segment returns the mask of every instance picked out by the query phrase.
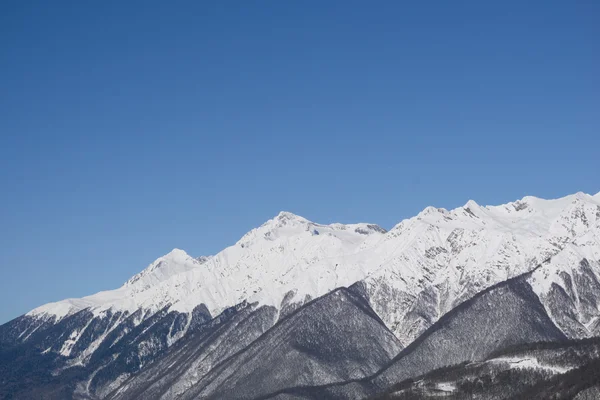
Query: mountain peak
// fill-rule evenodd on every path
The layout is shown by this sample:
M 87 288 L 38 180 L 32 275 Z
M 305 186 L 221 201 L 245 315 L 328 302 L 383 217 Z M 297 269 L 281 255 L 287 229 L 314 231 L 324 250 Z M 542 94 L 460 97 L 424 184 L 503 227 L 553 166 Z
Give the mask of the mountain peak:
M 576 203 L 584 201 L 584 202 L 588 201 L 593 198 L 592 196 L 587 194 L 583 192 L 578 192 L 574 194 L 569 196 L 567 196 L 565 197 L 570 198 L 572 203 Z
M 465 208 L 476 209 L 480 207 L 479 204 L 474 201 L 474 200 L 471 199 L 467 201 L 467 203 L 462 207 Z
M 279 221 L 286 220 L 292 220 L 303 221 L 301 222 L 307 221 L 306 219 L 300 216 L 290 212 L 286 211 L 280 211 L 276 217 L 274 219 Z
M 187 252 L 183 250 L 178 248 L 174 248 L 174 249 L 170 251 L 170 252 L 163 256 L 161 257 L 164 258 L 171 258 L 169 259 L 176 258 L 180 258 L 184 257 L 185 258 L 190 257 Z
M 264 223 L 260 228 L 266 228 L 270 230 L 276 229 L 289 226 L 297 226 L 306 224 L 311 222 L 306 219 L 293 213 L 285 211 L 281 211 L 273 218 Z
M 175 248 L 168 253 L 160 257 L 153 262 L 146 268 L 139 273 L 135 275 L 126 282 L 124 286 L 130 286 L 142 280 L 147 280 L 150 276 L 154 276 L 153 281 L 156 279 L 161 280 L 182 269 L 186 265 L 196 261 L 183 250 Z
M 237 243 L 239 245 L 244 249 L 258 238 L 271 240 L 280 235 L 288 235 L 292 231 L 305 231 L 307 225 L 311 223 L 311 222 L 302 217 L 287 211 L 281 211 L 274 217 L 270 219 L 257 228 L 253 229 L 244 235 Z
M 428 206 L 419 213 L 419 215 L 427 215 L 438 212 L 438 209 L 432 206 Z

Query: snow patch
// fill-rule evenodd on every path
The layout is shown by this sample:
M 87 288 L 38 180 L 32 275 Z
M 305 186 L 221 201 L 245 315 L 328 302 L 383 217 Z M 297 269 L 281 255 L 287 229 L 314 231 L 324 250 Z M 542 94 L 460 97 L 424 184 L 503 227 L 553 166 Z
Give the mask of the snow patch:
M 521 358 L 501 357 L 489 361 L 489 362 L 498 363 L 508 364 L 512 369 L 540 369 L 552 372 L 558 374 L 562 374 L 569 371 L 577 367 L 572 367 L 552 366 L 554 365 L 540 363 L 536 358 Z
M 454 383 L 452 382 L 440 382 L 436 383 L 436 389 L 440 391 L 449 392 L 454 392 L 456 389 L 456 387 Z

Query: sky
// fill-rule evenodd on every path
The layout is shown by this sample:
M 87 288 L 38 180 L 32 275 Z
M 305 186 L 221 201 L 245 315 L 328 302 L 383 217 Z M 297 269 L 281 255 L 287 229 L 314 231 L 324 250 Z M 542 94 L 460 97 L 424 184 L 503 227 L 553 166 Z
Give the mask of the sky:
M 179 247 L 194 256 L 215 254 L 284 209 L 317 222 L 373 222 L 387 228 L 431 205 L 451 209 L 472 199 L 482 205 L 507 203 L 527 195 L 554 198 L 581 191 L 595 195 L 600 189 L 600 3 L 596 1 L 412 2 L 390 1 L 254 1 L 250 2 L 154 1 L 0 1 L 0 269 L 0 324 L 42 304 L 116 288 L 159 256 Z

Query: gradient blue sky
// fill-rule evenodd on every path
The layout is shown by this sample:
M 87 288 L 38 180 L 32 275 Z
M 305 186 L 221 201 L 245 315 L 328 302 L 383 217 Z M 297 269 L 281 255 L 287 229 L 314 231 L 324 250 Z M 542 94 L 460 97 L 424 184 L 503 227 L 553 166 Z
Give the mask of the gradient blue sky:
M 0 323 L 44 303 L 117 287 L 156 258 L 178 246 L 193 255 L 213 254 L 284 209 L 318 222 L 375 222 L 387 228 L 429 205 L 453 209 L 471 199 L 483 204 L 500 204 L 528 195 L 554 198 L 579 191 L 600 192 L 600 1 L 376 2 L 338 1 L 167 2 L 163 1 L 4 1 L 0 3 L 0 240 L 1 246 Z

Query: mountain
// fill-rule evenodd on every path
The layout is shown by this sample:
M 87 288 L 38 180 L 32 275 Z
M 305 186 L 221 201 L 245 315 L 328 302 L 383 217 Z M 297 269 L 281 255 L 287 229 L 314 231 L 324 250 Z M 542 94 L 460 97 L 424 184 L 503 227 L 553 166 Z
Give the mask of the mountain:
M 303 302 L 306 297 L 315 298 L 339 287 L 363 280 L 368 284 L 372 307 L 404 342 L 410 342 L 427 327 L 455 305 L 493 284 L 528 271 L 551 256 L 555 256 L 576 239 L 585 237 L 594 243 L 584 253 L 580 242 L 574 246 L 579 259 L 597 260 L 600 213 L 600 197 L 580 193 L 556 200 L 546 200 L 530 197 L 498 207 L 481 207 L 471 200 L 463 207 L 450 211 L 429 207 L 415 217 L 401 222 L 388 232 L 374 224 L 321 225 L 284 211 L 213 257 L 196 259 L 177 249 L 158 259 L 117 290 L 103 292 L 81 299 L 70 299 L 40 307 L 27 314 L 32 317 L 53 317 L 58 319 L 86 308 L 98 315 L 107 309 L 130 313 L 142 309 L 154 312 L 168 305 L 172 311 L 191 312 L 198 304 L 204 304 L 212 315 L 217 315 L 225 309 L 245 301 L 279 307 L 285 295 L 291 291 L 295 293 L 291 303 Z M 392 311 L 388 299 L 394 298 Z M 419 317 L 424 311 L 428 317 Z
M 554 325 L 568 338 L 578 339 L 600 335 L 600 197 L 579 193 L 559 199 L 545 200 L 529 196 L 501 206 L 480 206 L 473 201 L 453 210 L 428 207 L 413 218 L 406 219 L 388 231 L 372 223 L 322 225 L 285 211 L 243 236 L 238 242 L 213 256 L 193 257 L 177 248 L 149 265 L 119 288 L 79 299 L 70 299 L 44 305 L 0 327 L 0 364 L 29 372 L 0 381 L 0 390 L 15 394 L 32 387 L 51 387 L 53 391 L 71 390 L 81 398 L 105 398 L 127 382 L 131 382 L 171 356 L 197 358 L 203 376 L 246 349 L 304 307 L 339 288 L 360 287 L 360 297 L 396 338 L 398 348 L 409 347 L 441 318 L 488 288 L 530 272 L 518 289 L 537 301 Z M 329 384 L 345 377 L 339 371 L 331 374 Z M 376 357 L 366 363 L 375 366 L 382 360 Z M 209 348 L 196 352 L 191 343 Z M 372 373 L 372 368 L 364 368 L 361 373 Z M 28 376 L 27 384 L 18 376 Z M 315 379 L 310 385 L 324 383 Z

